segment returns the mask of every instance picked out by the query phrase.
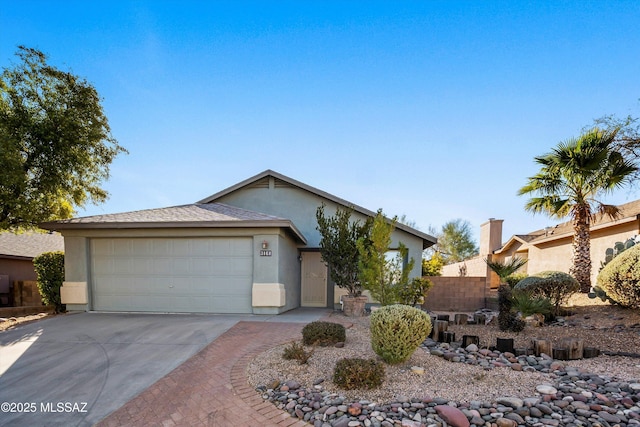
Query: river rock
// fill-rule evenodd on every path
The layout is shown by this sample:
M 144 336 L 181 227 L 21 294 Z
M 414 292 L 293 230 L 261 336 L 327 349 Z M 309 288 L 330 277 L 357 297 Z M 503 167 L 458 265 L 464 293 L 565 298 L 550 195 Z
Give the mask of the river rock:
M 470 425 L 469 421 L 462 411 L 457 408 L 451 406 L 445 405 L 437 405 L 435 409 L 438 415 L 448 424 L 454 427 L 469 427 Z

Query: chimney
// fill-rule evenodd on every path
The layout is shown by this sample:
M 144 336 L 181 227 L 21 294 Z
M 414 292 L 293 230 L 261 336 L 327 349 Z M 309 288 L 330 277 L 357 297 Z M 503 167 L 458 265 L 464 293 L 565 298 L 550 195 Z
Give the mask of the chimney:
M 491 254 L 496 250 L 502 247 L 502 228 L 503 220 L 499 219 L 491 218 L 489 220 L 481 225 L 480 230 L 479 255 L 484 258 Z

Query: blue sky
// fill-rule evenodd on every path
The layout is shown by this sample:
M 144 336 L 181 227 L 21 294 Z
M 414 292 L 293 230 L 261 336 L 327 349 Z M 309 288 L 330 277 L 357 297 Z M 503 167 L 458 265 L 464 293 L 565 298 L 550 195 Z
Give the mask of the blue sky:
M 112 163 L 110 180 L 104 186 L 112 195 L 107 203 L 77 212 L 82 216 L 192 203 L 269 168 L 372 210 L 383 208 L 388 215 L 405 215 L 424 231 L 458 217 L 470 221 L 478 237 L 478 226 L 491 217 L 504 219 L 504 237 L 554 224 L 558 221 L 524 212 L 525 199 L 515 194 L 538 169 L 532 159 L 547 152 L 559 142 L 575 136 L 597 118 L 607 114 L 640 116 L 640 1 L 423 1 L 419 2 L 337 1 L 67 1 L 0 0 L 0 67 L 10 66 L 19 43 L 48 53 L 50 63 L 85 77 L 98 89 L 115 138 L 131 152 Z M 637 191 L 622 191 L 608 199 L 615 204 L 640 198 Z

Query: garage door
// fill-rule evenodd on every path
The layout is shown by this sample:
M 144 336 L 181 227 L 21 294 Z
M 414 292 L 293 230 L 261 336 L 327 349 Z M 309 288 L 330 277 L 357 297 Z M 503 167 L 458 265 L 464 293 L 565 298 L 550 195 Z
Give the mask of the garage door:
M 252 313 L 251 296 L 253 263 L 252 238 L 106 238 L 92 240 L 91 246 L 92 272 L 92 309 L 100 311 L 200 312 L 213 313 Z

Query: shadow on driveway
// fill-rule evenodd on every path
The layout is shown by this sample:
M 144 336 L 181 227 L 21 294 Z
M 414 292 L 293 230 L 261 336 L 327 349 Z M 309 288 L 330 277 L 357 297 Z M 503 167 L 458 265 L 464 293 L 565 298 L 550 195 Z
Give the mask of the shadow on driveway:
M 28 324 L 0 333 L 0 402 L 2 409 L 2 426 L 46 425 L 51 426 L 91 426 L 118 408 L 177 367 L 240 321 L 310 322 L 323 316 L 328 310 L 298 309 L 278 316 L 158 314 L 84 313 L 63 315 Z

